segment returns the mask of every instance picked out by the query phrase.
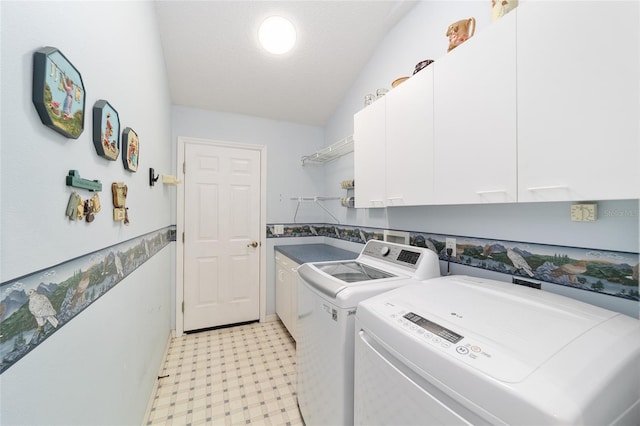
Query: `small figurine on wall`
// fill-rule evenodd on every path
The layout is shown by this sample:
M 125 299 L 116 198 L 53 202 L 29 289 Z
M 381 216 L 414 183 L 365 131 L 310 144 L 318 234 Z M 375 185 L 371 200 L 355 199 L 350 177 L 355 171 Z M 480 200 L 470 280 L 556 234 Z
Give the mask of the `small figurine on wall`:
M 101 210 L 101 206 L 98 194 L 94 194 L 90 199 L 85 200 L 75 191 L 71 193 L 67 206 L 65 215 L 72 221 L 81 221 L 84 217 L 88 223 L 93 222 L 95 218 L 95 214 Z
M 125 205 L 128 192 L 128 186 L 123 182 L 113 182 L 112 185 L 112 199 L 114 207 L 113 214 L 113 221 L 123 221 L 124 225 L 129 225 L 128 209 Z

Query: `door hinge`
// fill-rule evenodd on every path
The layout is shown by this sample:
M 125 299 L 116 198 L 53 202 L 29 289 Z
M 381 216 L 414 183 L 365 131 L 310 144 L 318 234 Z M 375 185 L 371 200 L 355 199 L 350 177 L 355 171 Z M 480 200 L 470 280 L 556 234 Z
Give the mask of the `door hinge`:
M 186 233 L 182 232 L 182 241 L 184 244 L 185 240 L 185 234 Z
M 183 314 L 184 312 L 184 300 L 181 305 L 181 308 Z
M 186 162 L 183 162 L 183 174 L 186 174 Z

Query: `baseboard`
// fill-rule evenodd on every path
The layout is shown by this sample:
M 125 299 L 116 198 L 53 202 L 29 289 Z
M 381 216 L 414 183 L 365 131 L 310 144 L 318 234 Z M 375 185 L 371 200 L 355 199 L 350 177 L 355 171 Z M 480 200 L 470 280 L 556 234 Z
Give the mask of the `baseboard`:
M 265 320 L 265 322 L 270 322 L 279 321 L 279 319 L 278 315 L 274 313 L 275 314 L 272 314 L 266 315 Z
M 157 395 L 159 380 L 156 378 L 146 407 L 145 414 L 142 424 L 146 424 L 146 422 L 149 417 L 154 401 L 156 393 Z M 155 376 L 159 377 L 163 371 L 170 346 L 172 341 L 175 336 L 175 330 L 170 330 L 168 337 L 167 342 L 161 362 L 159 367 L 158 374 Z

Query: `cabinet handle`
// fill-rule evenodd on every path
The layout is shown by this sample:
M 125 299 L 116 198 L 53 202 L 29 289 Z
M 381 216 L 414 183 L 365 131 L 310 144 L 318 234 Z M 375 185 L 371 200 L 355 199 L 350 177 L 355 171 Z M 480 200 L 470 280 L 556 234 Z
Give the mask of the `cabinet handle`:
M 379 204 L 384 205 L 384 200 L 378 199 L 374 200 L 370 200 L 370 203 L 373 205 L 375 205 L 379 203 Z
M 554 186 L 550 186 L 530 187 L 526 189 L 529 191 L 550 190 L 561 189 L 568 189 L 568 186 L 566 185 L 558 185 Z
M 476 191 L 477 196 L 478 195 L 490 194 L 499 193 L 507 193 L 507 190 L 499 189 L 501 190 L 494 190 Z

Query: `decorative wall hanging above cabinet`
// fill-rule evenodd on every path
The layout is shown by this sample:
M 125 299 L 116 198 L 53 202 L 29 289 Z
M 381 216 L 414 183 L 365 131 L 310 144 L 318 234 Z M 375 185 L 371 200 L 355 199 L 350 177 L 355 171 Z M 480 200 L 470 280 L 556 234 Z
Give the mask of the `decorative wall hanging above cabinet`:
M 84 129 L 85 91 L 81 75 L 68 59 L 56 47 L 44 47 L 33 53 L 33 77 L 32 100 L 40 118 L 43 124 L 69 138 L 77 139 Z

